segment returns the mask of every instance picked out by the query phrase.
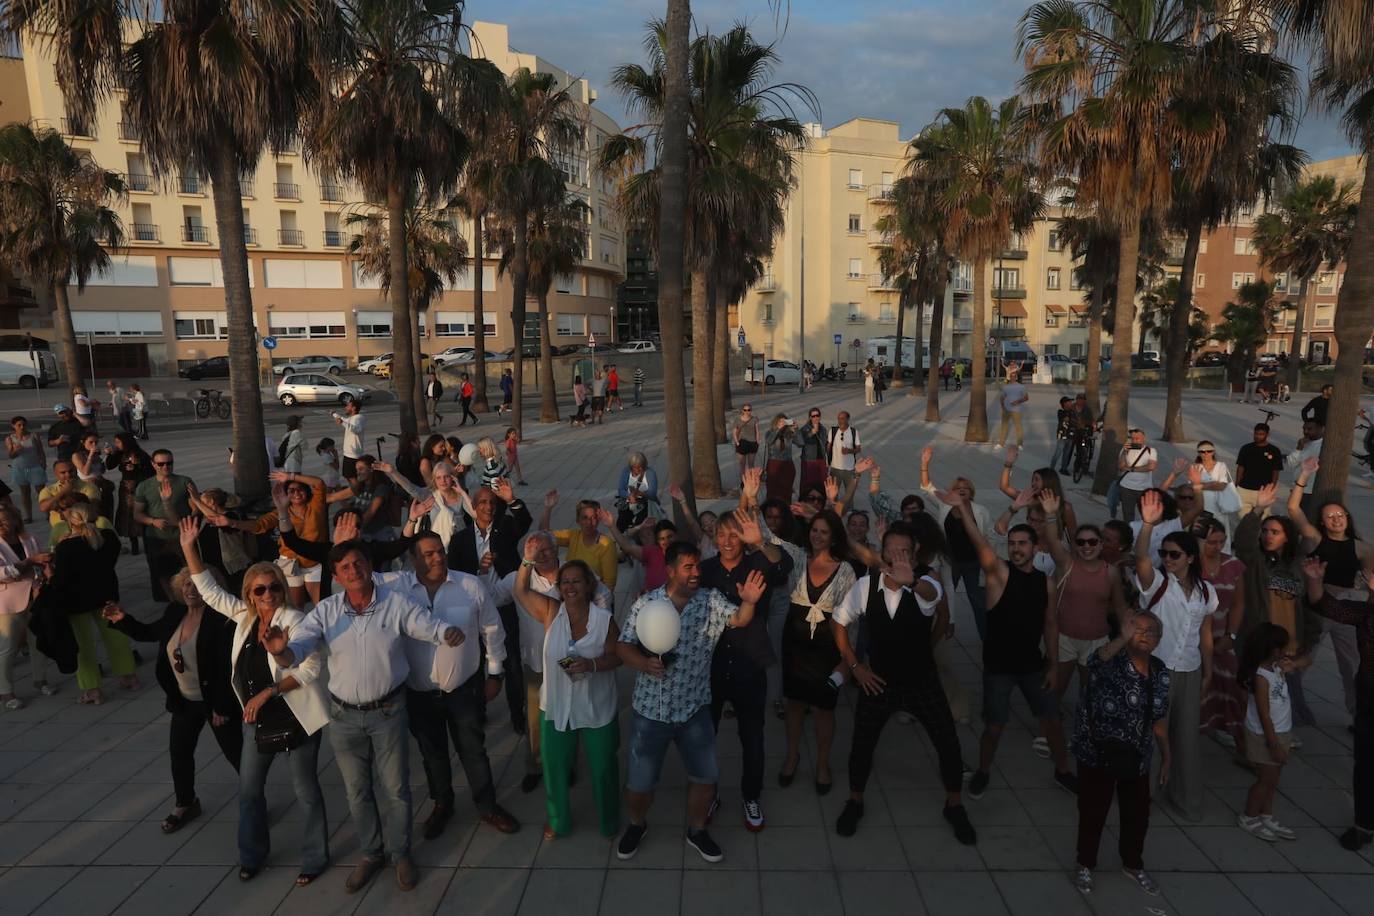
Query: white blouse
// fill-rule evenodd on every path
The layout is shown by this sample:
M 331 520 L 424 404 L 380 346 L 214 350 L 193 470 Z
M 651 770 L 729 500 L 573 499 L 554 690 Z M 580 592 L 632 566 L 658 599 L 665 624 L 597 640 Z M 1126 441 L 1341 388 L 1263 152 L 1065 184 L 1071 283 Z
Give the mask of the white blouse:
M 569 646 L 572 639 L 570 623 L 565 606 L 560 605 L 557 614 L 546 632 L 543 651 L 543 679 L 540 691 L 540 707 L 551 724 L 559 731 L 603 727 L 617 718 L 618 704 L 615 676 L 612 670 L 590 673 L 575 680 L 562 669 L 559 662 L 569 655 Z M 587 659 L 603 656 L 612 615 L 608 610 L 592 603 L 590 607 L 586 634 L 572 645 L 577 656 Z

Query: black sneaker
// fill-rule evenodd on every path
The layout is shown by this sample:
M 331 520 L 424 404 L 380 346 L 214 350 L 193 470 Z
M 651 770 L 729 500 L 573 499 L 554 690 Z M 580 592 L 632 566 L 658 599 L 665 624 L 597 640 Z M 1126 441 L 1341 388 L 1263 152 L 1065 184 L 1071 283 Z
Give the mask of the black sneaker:
M 836 833 L 841 836 L 852 836 L 856 833 L 859 820 L 864 816 L 864 806 L 862 802 L 850 799 L 846 801 L 845 805 L 836 823 Z
M 1065 791 L 1076 796 L 1078 793 L 1078 785 L 1079 783 L 1077 775 L 1071 772 L 1056 772 L 1054 776 L 1054 782 Z
M 542 782 L 542 773 L 528 773 L 523 777 L 520 786 L 521 793 L 528 794 L 534 791 Z
M 990 783 L 990 776 L 988 772 L 979 770 L 972 775 L 969 780 L 966 789 L 968 795 L 975 800 L 981 799 L 984 795 Z
M 723 860 L 723 852 L 717 843 L 712 839 L 704 828 L 694 830 L 689 828 L 686 834 L 686 841 L 689 846 L 698 852 L 707 863 L 716 863 Z
M 647 830 L 647 823 L 640 825 L 628 824 L 617 845 L 616 854 L 620 860 L 628 860 L 634 857 Z
M 1340 845 L 1347 850 L 1357 852 L 1374 841 L 1374 832 L 1368 831 L 1356 826 L 1352 826 L 1343 833 L 1339 839 Z
M 952 827 L 957 840 L 964 845 L 974 845 L 977 839 L 976 832 L 968 818 L 965 806 L 961 805 L 947 805 L 943 810 L 943 815 Z

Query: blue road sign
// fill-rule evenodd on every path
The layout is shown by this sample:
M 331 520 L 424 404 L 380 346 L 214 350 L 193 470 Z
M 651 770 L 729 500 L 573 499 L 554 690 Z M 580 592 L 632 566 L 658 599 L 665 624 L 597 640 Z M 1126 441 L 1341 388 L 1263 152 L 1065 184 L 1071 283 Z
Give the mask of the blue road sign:
M 262 338 L 262 344 L 265 349 L 272 350 L 276 348 L 278 344 L 278 339 L 274 336 L 267 336 Z
M 833 343 L 838 346 L 838 345 L 842 344 L 843 340 L 842 334 L 836 333 L 833 337 Z

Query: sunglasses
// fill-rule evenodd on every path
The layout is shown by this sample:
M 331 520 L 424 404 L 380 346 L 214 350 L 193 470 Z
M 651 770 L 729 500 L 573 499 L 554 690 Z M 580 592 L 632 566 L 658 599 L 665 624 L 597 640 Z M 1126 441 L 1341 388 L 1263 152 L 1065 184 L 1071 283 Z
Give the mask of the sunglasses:
M 807 497 L 806 501 L 811 502 L 818 502 L 822 503 L 825 502 L 825 496 L 818 494 Z
M 1175 560 L 1186 557 L 1186 553 L 1180 550 L 1173 550 L 1161 548 L 1158 552 L 1160 557 L 1164 559 Z
M 1199 455 L 1212 454 L 1216 453 L 1214 449 L 1201 449 L 1197 451 Z
M 273 583 L 254 586 L 252 590 L 252 594 L 259 597 L 270 592 L 275 594 L 279 594 L 283 593 L 283 589 L 280 583 L 272 582 Z
M 173 656 L 173 664 L 174 670 L 177 674 L 181 674 L 185 673 L 186 669 L 184 658 L 182 651 L 179 647 L 174 649 Z
M 1078 538 L 1075 540 L 1076 546 L 1083 547 L 1097 546 L 1100 542 L 1100 540 L 1096 538 Z
M 170 460 L 166 461 L 153 462 L 154 466 L 159 467 L 169 467 L 173 466 L 174 462 Z

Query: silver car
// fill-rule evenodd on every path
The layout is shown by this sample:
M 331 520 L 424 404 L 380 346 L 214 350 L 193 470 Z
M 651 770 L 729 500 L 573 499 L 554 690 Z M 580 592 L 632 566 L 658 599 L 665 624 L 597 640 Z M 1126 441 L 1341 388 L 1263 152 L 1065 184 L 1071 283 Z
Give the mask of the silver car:
M 279 383 L 276 390 L 277 399 L 287 408 L 299 403 L 327 403 L 343 405 L 355 400 L 362 402 L 369 399 L 372 392 L 367 388 L 343 382 L 326 374 L 305 372 L 288 374 Z
M 344 371 L 345 365 L 343 358 L 319 355 L 311 355 L 293 359 L 274 366 L 273 370 L 276 374 L 285 376 L 292 373 L 315 372 L 339 375 Z

